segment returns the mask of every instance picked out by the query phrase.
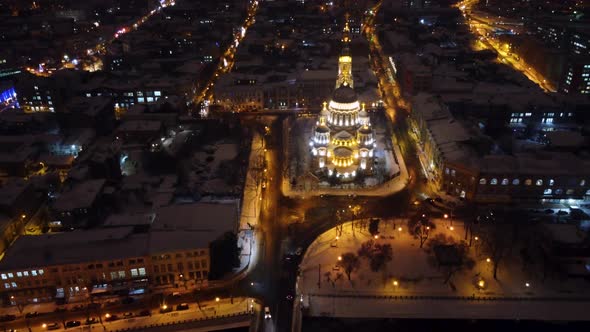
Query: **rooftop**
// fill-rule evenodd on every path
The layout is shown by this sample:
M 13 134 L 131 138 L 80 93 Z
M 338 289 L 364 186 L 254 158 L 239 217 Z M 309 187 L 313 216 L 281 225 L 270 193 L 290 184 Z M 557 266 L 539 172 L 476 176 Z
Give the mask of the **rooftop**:
M 62 193 L 53 204 L 53 209 L 60 211 L 70 211 L 75 209 L 90 208 L 100 194 L 105 184 L 106 180 L 104 179 L 97 179 L 95 180 L 90 180 L 77 184 L 68 191 Z

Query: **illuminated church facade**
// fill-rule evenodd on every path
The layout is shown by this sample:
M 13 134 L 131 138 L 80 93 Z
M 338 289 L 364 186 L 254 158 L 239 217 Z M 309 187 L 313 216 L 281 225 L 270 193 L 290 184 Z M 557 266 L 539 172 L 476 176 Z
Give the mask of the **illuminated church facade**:
M 345 24 L 342 41 L 343 46 L 338 65 L 338 73 L 334 92 L 330 101 L 324 103 L 310 141 L 311 152 L 315 166 L 321 170 L 326 171 L 329 176 L 334 176 L 341 182 L 353 181 L 359 173 L 370 173 L 373 167 L 373 158 L 376 145 L 374 132 L 364 104 L 359 103 L 357 95 L 354 89 L 354 84 L 352 72 L 352 57 L 349 50 L 350 34 L 348 23 Z

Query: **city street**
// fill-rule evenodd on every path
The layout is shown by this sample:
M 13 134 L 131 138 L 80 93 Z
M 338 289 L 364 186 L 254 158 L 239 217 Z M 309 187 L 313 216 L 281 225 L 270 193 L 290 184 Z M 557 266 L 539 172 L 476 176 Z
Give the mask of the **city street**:
M 480 45 L 483 45 L 483 48 L 493 50 L 497 53 L 501 62 L 512 67 L 515 70 L 522 73 L 530 80 L 547 92 L 556 92 L 556 88 L 541 74 L 529 65 L 521 58 L 510 52 L 510 45 L 502 44 L 498 39 L 494 37 L 496 30 L 506 29 L 507 21 L 511 21 L 505 18 L 497 17 L 489 20 L 488 16 L 472 8 L 479 2 L 476 0 L 464 0 L 456 5 L 462 12 L 468 23 L 471 31 L 474 35 L 478 37 Z
M 249 326 L 252 319 L 251 310 L 255 313 L 260 310 L 260 306 L 250 298 L 236 297 L 232 299 L 222 298 L 196 303 L 190 302 L 187 310 L 177 310 L 175 301 L 165 305 L 173 309 L 167 313 L 160 313 L 160 308 L 168 308 L 161 304 L 152 309 L 138 308 L 134 310 L 129 308 L 116 310 L 116 308 L 109 310 L 105 308 L 98 310 L 70 312 L 53 314 L 47 314 L 28 319 L 19 320 L 9 323 L 1 323 L 0 328 L 11 328 L 20 330 L 41 331 L 47 331 L 43 324 L 49 325 L 55 323 L 59 325 L 58 331 L 82 329 L 82 327 L 64 329 L 64 323 L 71 321 L 79 321 L 84 326 L 89 326 L 93 329 L 111 331 L 126 329 L 142 330 L 148 327 L 197 321 L 212 320 L 211 325 L 216 324 L 215 319 L 227 316 L 242 316 Z M 93 324 L 86 324 L 87 319 L 94 319 Z

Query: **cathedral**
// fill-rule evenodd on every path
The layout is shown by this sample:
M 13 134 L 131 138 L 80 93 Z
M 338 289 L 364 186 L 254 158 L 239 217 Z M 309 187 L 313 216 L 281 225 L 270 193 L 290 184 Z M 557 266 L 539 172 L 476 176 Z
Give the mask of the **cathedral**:
M 350 33 L 347 21 L 343 31 L 342 44 L 342 50 L 338 64 L 338 72 L 335 89 L 330 102 L 324 102 L 310 142 L 311 151 L 315 165 L 319 170 L 326 171 L 329 176 L 334 176 L 341 182 L 353 181 L 359 173 L 371 173 L 373 156 L 376 145 L 369 117 L 364 105 L 359 103 L 354 87 L 352 71 L 352 57 L 349 49 Z

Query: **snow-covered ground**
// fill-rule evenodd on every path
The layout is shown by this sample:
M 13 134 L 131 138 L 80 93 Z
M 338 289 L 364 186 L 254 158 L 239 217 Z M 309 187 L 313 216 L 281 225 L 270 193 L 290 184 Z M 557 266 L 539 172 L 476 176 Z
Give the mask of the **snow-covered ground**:
M 479 303 L 484 299 L 495 307 L 507 299 L 558 306 L 573 301 L 572 307 L 587 305 L 590 300 L 590 283 L 577 279 L 558 280 L 552 279 L 541 280 L 541 276 L 525 271 L 518 257 L 507 257 L 498 267 L 498 280 L 493 279 L 493 265 L 481 251 L 478 240 L 469 248 L 469 255 L 475 262 L 473 269 L 464 269 L 454 274 L 449 283 L 444 284 L 445 272 L 440 270 L 432 262 L 432 254 L 419 247 L 420 243 L 408 233 L 405 219 L 381 220 L 378 244 L 390 243 L 393 249 L 393 259 L 383 271 L 375 272 L 370 270 L 367 260 L 361 257 L 361 267 L 352 273 L 350 282 L 337 258 L 348 252 L 356 253 L 362 243 L 373 239 L 366 229 L 361 230 L 355 227 L 354 235 L 350 223 L 345 223 L 343 233 L 336 240 L 336 229 L 329 230 L 314 241 L 305 254 L 300 266 L 301 274 L 298 283 L 298 294 L 304 294 L 304 302 L 314 316 L 329 315 L 353 317 L 420 317 L 456 317 L 430 308 L 426 313 L 418 305 L 414 316 L 412 310 L 400 305 L 399 301 L 416 304 L 417 300 L 429 302 L 435 301 L 452 312 L 451 307 L 456 309 L 473 306 L 474 316 L 494 318 L 492 309 L 482 307 Z M 465 236 L 462 222 L 454 221 L 451 229 L 449 219 L 434 220 L 437 228 L 430 235 L 430 239 L 438 233 L 443 233 L 459 241 Z M 498 316 L 506 315 L 516 318 L 530 317 L 530 308 L 517 308 L 512 304 L 495 311 Z M 371 313 L 368 308 L 383 302 L 391 304 L 391 316 L 386 309 Z M 486 287 L 480 290 L 475 284 L 483 279 Z M 510 316 L 508 309 L 513 307 L 515 316 Z M 389 300 L 378 300 L 375 296 L 388 297 Z M 577 309 L 573 309 L 570 313 L 574 315 Z M 407 297 L 416 297 L 411 302 Z M 513 256 L 519 256 L 516 251 Z

